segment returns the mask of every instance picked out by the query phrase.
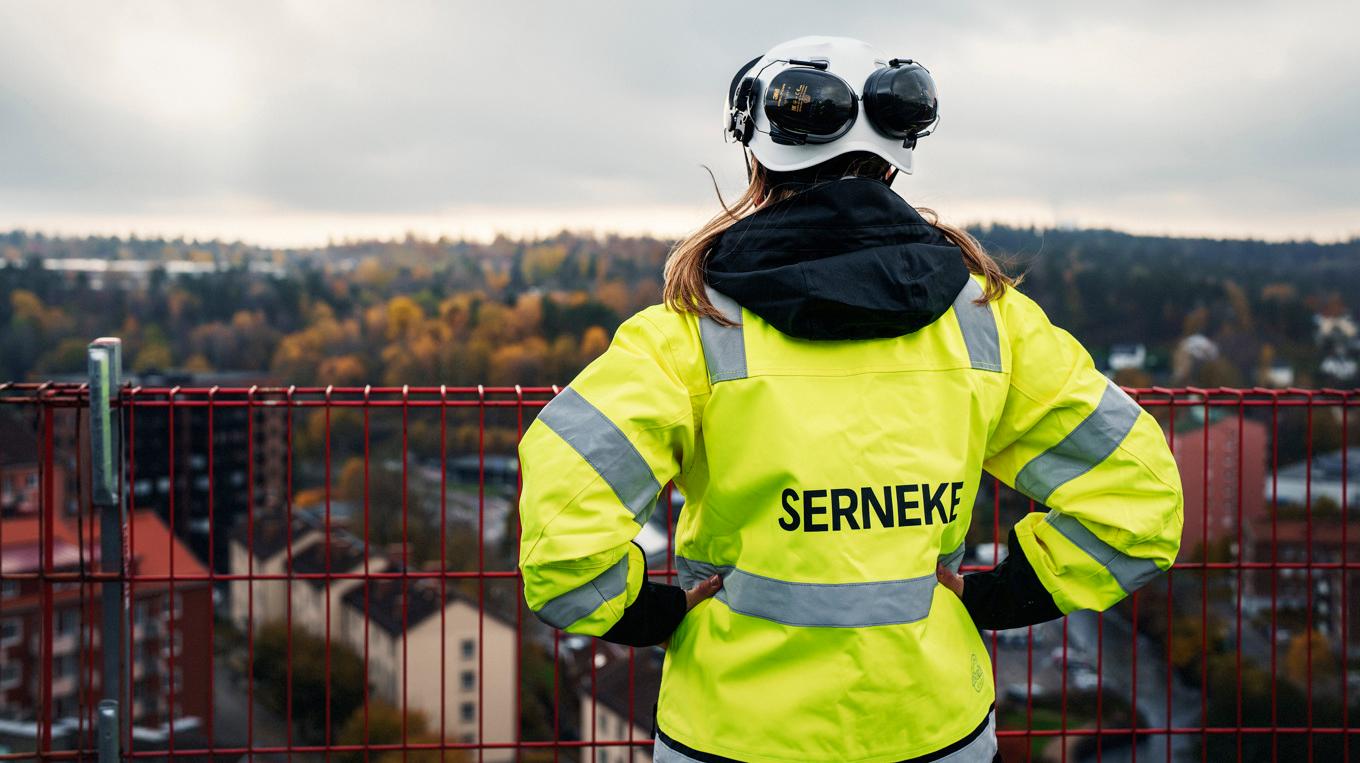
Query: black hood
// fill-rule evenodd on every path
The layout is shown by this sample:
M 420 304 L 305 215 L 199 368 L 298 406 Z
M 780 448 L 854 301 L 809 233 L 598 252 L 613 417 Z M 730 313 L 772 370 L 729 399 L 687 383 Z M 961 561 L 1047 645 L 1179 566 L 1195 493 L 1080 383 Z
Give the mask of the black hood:
M 785 200 L 770 204 L 729 227 L 712 249 L 706 268 L 706 282 L 787 335 L 807 339 L 861 339 L 894 337 L 911 333 L 935 321 L 948 310 L 969 276 L 961 251 L 883 181 L 864 178 L 846 178 L 816 184 Z

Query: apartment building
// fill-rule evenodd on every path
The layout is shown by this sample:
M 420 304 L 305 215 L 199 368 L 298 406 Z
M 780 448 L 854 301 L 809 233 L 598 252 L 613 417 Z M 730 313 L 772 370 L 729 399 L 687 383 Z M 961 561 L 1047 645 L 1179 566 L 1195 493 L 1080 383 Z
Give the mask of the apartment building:
M 481 609 L 449 580 L 442 591 L 439 579 L 369 579 L 344 595 L 339 637 L 359 655 L 366 656 L 371 690 L 389 704 L 424 714 L 429 729 L 449 742 L 513 742 L 516 731 L 516 688 L 519 681 L 515 625 Z M 514 748 L 485 750 L 483 760 L 506 761 L 516 759 Z
M 75 582 L 42 582 L 35 573 L 85 573 L 98 568 L 98 528 L 85 524 L 82 529 L 64 517 L 53 517 L 50 557 L 45 550 L 45 529 L 36 515 L 0 519 L 0 615 L 0 718 L 15 721 L 36 720 L 43 702 L 44 645 L 50 643 L 52 718 L 70 718 L 98 701 L 101 683 L 100 594 L 97 586 Z M 129 645 L 133 723 L 150 727 L 174 719 L 207 718 L 213 703 L 206 681 L 185 679 L 210 673 L 213 609 L 206 569 L 151 510 L 133 513 L 128 531 L 132 564 L 129 591 L 133 629 Z M 44 616 L 44 596 L 50 596 L 52 616 L 49 623 Z
M 588 763 L 652 763 L 651 749 L 653 709 L 658 697 L 664 653 L 659 649 L 637 649 L 634 653 L 631 669 L 627 653 L 604 650 L 598 651 L 593 687 L 588 674 L 583 676 L 578 688 L 582 742 L 642 742 L 646 744 L 607 744 L 585 749 L 582 760 Z

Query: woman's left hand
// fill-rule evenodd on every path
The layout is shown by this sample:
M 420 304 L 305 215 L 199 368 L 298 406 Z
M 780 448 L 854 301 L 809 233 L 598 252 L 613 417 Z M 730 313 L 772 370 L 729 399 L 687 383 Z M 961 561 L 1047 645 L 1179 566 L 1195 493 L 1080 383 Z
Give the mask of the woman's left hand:
M 938 582 L 950 590 L 962 600 L 964 587 L 964 581 L 962 577 L 951 569 L 938 563 L 936 574 Z

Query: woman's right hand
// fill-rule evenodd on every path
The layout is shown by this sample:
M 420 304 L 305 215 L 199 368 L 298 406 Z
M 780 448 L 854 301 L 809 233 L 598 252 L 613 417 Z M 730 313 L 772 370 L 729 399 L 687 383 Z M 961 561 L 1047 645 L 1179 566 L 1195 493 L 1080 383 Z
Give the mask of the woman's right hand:
M 937 564 L 937 579 L 939 583 L 950 590 L 961 599 L 963 598 L 964 582 L 963 577 L 951 569 L 941 564 Z
M 692 587 L 685 590 L 686 606 L 686 612 L 690 611 L 701 602 L 715 595 L 722 587 L 722 579 L 719 574 L 715 574 L 697 583 Z M 664 650 L 669 648 L 669 637 L 662 642 L 661 646 Z

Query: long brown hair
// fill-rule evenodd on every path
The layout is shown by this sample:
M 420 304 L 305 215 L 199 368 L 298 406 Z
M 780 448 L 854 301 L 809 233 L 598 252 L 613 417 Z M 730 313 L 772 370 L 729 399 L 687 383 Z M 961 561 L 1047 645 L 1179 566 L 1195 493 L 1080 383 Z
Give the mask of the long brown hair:
M 712 247 L 727 229 L 762 206 L 786 199 L 806 187 L 804 180 L 851 176 L 864 177 L 885 177 L 889 169 L 887 162 L 872 154 L 857 152 L 839 157 L 812 168 L 794 173 L 773 173 L 752 160 L 750 181 L 744 192 L 729 206 L 713 183 L 722 210 L 700 228 L 675 244 L 665 264 L 663 298 L 669 309 L 709 318 L 723 325 L 731 324 L 710 301 L 705 290 L 704 270 Z M 985 276 L 986 282 L 983 294 L 977 301 L 984 304 L 1000 296 L 1006 287 L 1016 285 L 1019 279 L 1007 275 L 976 239 L 961 228 L 941 222 L 935 210 L 916 206 L 917 211 L 961 251 L 963 259 L 970 272 Z

